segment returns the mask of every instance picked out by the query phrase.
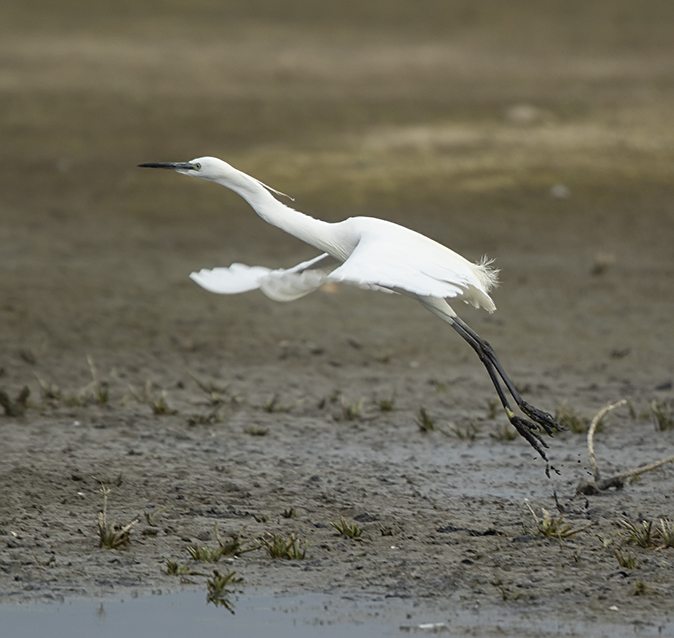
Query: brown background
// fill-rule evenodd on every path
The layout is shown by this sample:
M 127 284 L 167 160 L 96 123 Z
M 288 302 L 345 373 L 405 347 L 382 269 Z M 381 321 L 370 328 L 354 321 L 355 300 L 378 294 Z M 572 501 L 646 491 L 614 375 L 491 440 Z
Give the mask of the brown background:
M 94 568 L 112 570 L 96 548 L 95 516 L 102 503 L 92 476 L 124 476 L 112 497 L 120 517 L 131 517 L 148 505 L 173 504 L 161 535 L 135 539 L 138 587 L 173 582 L 158 571 L 164 560 L 184 558 L 183 540 L 212 532 L 213 517 L 184 514 L 204 498 L 223 513 L 228 505 L 273 517 L 267 525 L 222 516 L 221 529 L 253 538 L 279 526 L 308 536 L 316 572 L 292 585 L 314 591 L 341 578 L 376 595 L 392 591 L 501 604 L 501 588 L 517 589 L 539 565 L 529 547 L 509 585 L 494 564 L 473 576 L 456 568 L 466 548 L 502 541 L 464 538 L 464 545 L 432 540 L 440 525 L 498 527 L 507 537 L 497 551 L 507 554 L 516 533 L 506 526 L 532 522 L 521 500 L 528 495 L 550 509 L 553 488 L 570 498 L 587 469 L 582 436 L 565 434 L 552 441 L 551 456 L 563 474 L 549 482 L 523 442 L 502 443 L 488 436 L 504 419 L 488 415 L 493 392 L 478 359 L 450 329 L 407 300 L 355 290 L 322 291 L 290 305 L 277 305 L 257 293 L 231 297 L 211 296 L 188 280 L 189 271 L 235 262 L 287 268 L 316 252 L 264 223 L 235 195 L 215 185 L 135 168 L 137 163 L 216 155 L 295 198 L 296 208 L 329 221 L 359 214 L 382 216 L 429 235 L 474 260 L 487 253 L 502 271 L 495 316 L 457 307 L 467 322 L 492 343 L 528 400 L 551 412 L 563 405 L 589 416 L 608 401 L 629 398 L 638 416 L 654 401 L 671 401 L 674 372 L 674 163 L 674 5 L 659 1 L 554 2 L 302 2 L 64 2 L 3 3 L 0 12 L 0 384 L 13 398 L 25 384 L 32 392 L 24 418 L 2 418 L 0 529 L 23 537 L 0 550 L 0 591 L 20 597 L 46 591 L 100 593 Z M 559 599 L 559 578 L 606 610 L 603 595 L 630 609 L 635 580 L 650 578 L 663 596 L 648 598 L 662 612 L 672 605 L 671 555 L 661 552 L 656 570 L 611 581 L 616 559 L 588 532 L 584 553 L 600 552 L 582 573 L 562 564 L 537 595 Z M 365 511 L 406 530 L 423 577 L 391 565 L 373 522 L 364 582 L 345 576 L 356 552 L 319 549 L 341 541 L 314 525 Z M 657 488 L 598 500 L 595 511 L 576 500 L 570 508 L 615 534 L 618 517 L 671 517 L 671 469 L 658 474 Z M 655 433 L 651 422 L 615 415 L 605 458 L 618 470 L 672 453 L 672 432 Z M 423 405 L 443 428 L 480 426 L 476 442 L 419 433 L 414 418 Z M 270 583 L 269 564 L 258 556 L 240 573 L 248 584 Z M 95 404 L 87 354 L 110 391 L 107 405 Z M 188 372 L 223 389 L 224 404 L 210 405 Z M 162 394 L 179 414 L 155 417 L 148 405 Z M 361 418 L 344 424 L 340 403 L 356 404 L 363 399 Z M 316 473 L 349 489 L 310 491 Z M 195 502 L 173 501 L 172 490 L 182 480 Z M 58 557 L 50 572 L 29 558 L 47 552 Z M 277 518 L 291 504 L 302 513 L 296 522 Z M 396 411 L 383 414 L 376 402 L 394 396 Z M 392 482 L 383 493 L 369 484 L 381 474 Z M 189 419 L 213 413 L 215 423 L 189 426 Z M 263 408 L 276 393 L 281 411 L 268 413 Z M 438 490 L 428 511 L 414 502 Z M 250 436 L 251 426 L 269 429 L 267 437 Z M 119 587 L 124 574 L 105 575 Z M 438 558 L 427 545 L 450 552 Z M 83 573 L 67 568 L 77 558 Z

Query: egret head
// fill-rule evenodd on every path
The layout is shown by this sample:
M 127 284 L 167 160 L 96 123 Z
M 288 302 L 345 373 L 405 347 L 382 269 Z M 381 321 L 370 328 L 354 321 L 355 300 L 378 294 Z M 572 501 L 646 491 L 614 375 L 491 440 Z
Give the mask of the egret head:
M 213 157 L 205 156 L 181 163 L 142 163 L 139 167 L 170 169 L 183 174 L 218 183 L 246 197 L 245 193 L 259 192 L 260 187 L 272 193 L 293 199 L 287 195 L 268 186 L 262 182 L 241 172 L 222 160 Z
M 199 178 L 210 181 L 219 182 L 235 176 L 238 171 L 225 162 L 216 158 L 207 156 L 194 159 L 188 162 L 148 163 L 140 164 L 141 167 L 171 169 L 179 173 Z

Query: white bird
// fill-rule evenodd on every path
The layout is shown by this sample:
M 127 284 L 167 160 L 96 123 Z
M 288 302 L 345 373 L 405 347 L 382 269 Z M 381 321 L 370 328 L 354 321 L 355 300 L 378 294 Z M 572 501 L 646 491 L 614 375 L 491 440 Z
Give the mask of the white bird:
M 262 219 L 323 252 L 316 257 L 284 271 L 235 263 L 228 268 L 205 269 L 190 275 L 195 282 L 213 293 L 232 294 L 257 289 L 276 301 L 295 300 L 330 282 L 348 283 L 363 288 L 402 294 L 417 300 L 427 309 L 448 323 L 476 352 L 489 374 L 510 422 L 543 458 L 548 461 L 543 449 L 548 447 L 540 434 L 544 431 L 550 435 L 562 429 L 549 414 L 525 402 L 504 371 L 491 346 L 458 317 L 446 300 L 457 299 L 492 313 L 496 306 L 488 294 L 497 283 L 497 273 L 484 258 L 480 263 L 472 263 L 448 248 L 421 234 L 391 222 L 371 217 L 354 217 L 335 223 L 318 220 L 288 207 L 273 196 L 282 194 L 217 158 L 203 157 L 182 163 L 143 163 L 140 167 L 171 169 L 179 173 L 217 183 L 232 190 L 244 198 Z M 531 421 L 515 415 L 504 390 L 501 381 L 520 409 Z

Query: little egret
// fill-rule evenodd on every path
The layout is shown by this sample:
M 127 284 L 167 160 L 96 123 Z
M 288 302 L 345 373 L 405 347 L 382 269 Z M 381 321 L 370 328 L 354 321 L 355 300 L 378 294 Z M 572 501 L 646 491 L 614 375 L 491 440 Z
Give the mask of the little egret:
M 417 300 L 426 308 L 449 324 L 475 351 L 486 368 L 510 422 L 524 439 L 547 461 L 544 449 L 548 447 L 541 435 L 543 431 L 550 435 L 562 429 L 549 414 L 525 402 L 505 372 L 492 347 L 458 317 L 446 300 L 456 298 L 492 313 L 496 307 L 488 293 L 497 283 L 497 273 L 486 259 L 474 264 L 446 247 L 414 231 L 391 222 L 371 217 L 353 217 L 334 224 L 318 220 L 284 205 L 272 195 L 282 194 L 217 158 L 202 157 L 184 163 L 143 163 L 140 167 L 171 169 L 179 173 L 217 183 L 230 189 L 244 198 L 262 219 L 322 251 L 319 256 L 286 270 L 233 263 L 229 268 L 204 269 L 190 275 L 197 284 L 214 293 L 231 294 L 257 289 L 276 301 L 293 301 L 329 282 L 342 282 L 363 288 L 402 294 Z M 514 414 L 501 381 L 520 409 L 531 421 Z

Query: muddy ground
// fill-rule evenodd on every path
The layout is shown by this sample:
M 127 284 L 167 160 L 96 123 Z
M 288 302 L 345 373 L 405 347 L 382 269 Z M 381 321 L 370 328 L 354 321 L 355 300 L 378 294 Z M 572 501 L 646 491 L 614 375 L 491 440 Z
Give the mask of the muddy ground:
M 502 271 L 494 316 L 457 307 L 466 321 L 491 342 L 527 400 L 544 409 L 590 417 L 606 403 L 626 398 L 632 407 L 614 411 L 597 437 L 597 459 L 606 476 L 672 454 L 674 429 L 655 428 L 652 405 L 671 418 L 674 372 L 674 61 L 674 9 L 662 2 L 500 3 L 429 2 L 424 12 L 410 2 L 318 4 L 297 2 L 120 4 L 106 8 L 73 1 L 16 3 L 0 8 L 0 387 L 13 399 L 30 388 L 25 414 L 0 418 L 0 599 L 4 602 L 205 587 L 206 576 L 178 577 L 161 573 L 169 559 L 209 575 L 212 566 L 190 562 L 188 546 L 217 546 L 216 530 L 250 545 L 270 534 L 294 535 L 309 542 L 305 560 L 270 560 L 262 550 L 245 554 L 230 567 L 243 579 L 240 588 L 398 596 L 437 610 L 474 606 L 528 610 L 566 620 L 647 623 L 646 631 L 672 619 L 674 549 L 645 549 L 631 544 L 622 521 L 674 519 L 674 467 L 666 466 L 615 492 L 575 497 L 577 484 L 591 476 L 584 435 L 568 432 L 549 440 L 553 475 L 523 440 L 509 440 L 488 376 L 471 350 L 448 327 L 406 299 L 345 288 L 325 290 L 289 305 L 276 304 L 257 293 L 231 297 L 210 296 L 187 279 L 192 270 L 235 262 L 287 267 L 316 252 L 261 222 L 236 195 L 214 185 L 134 168 L 144 161 L 181 161 L 205 154 L 217 155 L 294 197 L 296 208 L 328 220 L 369 213 L 408 225 L 475 259 L 487 253 Z M 140 518 L 124 551 L 99 549 L 97 530 L 101 483 L 110 486 L 108 517 L 122 524 Z M 571 528 L 592 527 L 564 540 L 542 538 L 526 505 L 558 515 L 554 493 Z M 364 530 L 358 539 L 341 538 L 330 524 L 343 517 Z M 437 429 L 423 432 L 418 423 L 422 407 Z M 615 548 L 636 565 L 620 566 Z

